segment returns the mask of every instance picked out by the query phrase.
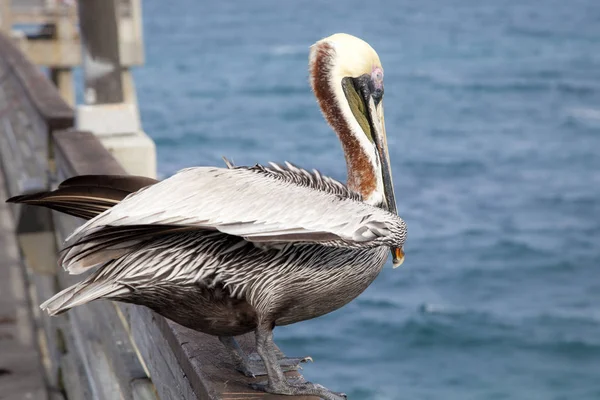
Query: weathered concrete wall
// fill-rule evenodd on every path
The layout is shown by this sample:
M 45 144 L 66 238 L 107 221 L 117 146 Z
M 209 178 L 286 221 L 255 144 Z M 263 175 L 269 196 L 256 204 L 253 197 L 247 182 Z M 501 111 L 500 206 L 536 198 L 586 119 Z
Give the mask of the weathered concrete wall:
M 16 228 L 12 214 L 9 209 L 8 205 L 1 201 L 0 206 L 0 376 L 0 398 L 19 399 L 44 400 L 48 398 L 41 364 L 39 362 L 40 357 L 34 334 L 34 328 L 31 323 L 30 306 L 27 286 L 23 274 L 23 268 L 15 234 Z M 6 198 L 4 175 L 0 172 L 0 199 Z

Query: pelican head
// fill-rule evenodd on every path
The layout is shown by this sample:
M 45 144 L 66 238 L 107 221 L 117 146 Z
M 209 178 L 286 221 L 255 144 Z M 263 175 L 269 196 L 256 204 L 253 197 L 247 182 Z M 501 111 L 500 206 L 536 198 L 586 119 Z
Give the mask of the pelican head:
M 309 62 L 311 85 L 325 118 L 339 137 L 345 156 L 348 174 L 348 187 L 362 194 L 364 202 L 385 207 L 392 213 L 397 213 L 384 121 L 383 102 L 384 89 L 383 80 L 383 70 L 379 57 L 373 48 L 363 40 L 348 34 L 338 33 L 323 39 L 311 46 Z M 392 249 L 394 267 L 403 263 L 404 253 L 402 248 Z

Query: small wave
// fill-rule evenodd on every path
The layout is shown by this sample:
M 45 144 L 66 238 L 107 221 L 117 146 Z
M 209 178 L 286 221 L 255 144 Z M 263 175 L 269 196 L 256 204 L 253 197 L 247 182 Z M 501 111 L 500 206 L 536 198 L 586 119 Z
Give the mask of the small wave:
M 568 31 L 562 30 L 553 25 L 552 29 L 532 26 L 524 26 L 510 25 L 506 30 L 507 33 L 518 37 L 533 38 L 543 40 L 561 40 L 578 41 L 595 43 L 595 37 L 590 35 L 589 36 L 583 33 L 574 31 Z
M 436 84 L 452 86 L 462 86 L 465 82 L 464 78 L 458 75 L 445 70 L 437 69 L 420 69 L 413 71 L 408 77 L 415 78 L 418 80 L 422 80 Z
M 513 254 L 509 252 L 511 258 L 505 255 L 501 255 L 494 257 L 487 255 L 484 261 L 481 261 L 479 265 L 463 268 L 459 273 L 455 273 L 453 277 L 443 276 L 435 277 L 434 282 L 441 282 L 450 279 L 455 280 L 462 285 L 471 285 L 480 284 L 483 282 L 489 283 L 493 282 L 497 285 L 512 285 L 516 282 L 530 281 L 535 282 L 539 280 L 540 274 L 547 280 L 560 280 L 573 273 L 586 267 L 582 267 L 578 264 L 567 260 L 555 260 L 551 254 L 547 256 L 543 255 L 539 256 L 528 257 L 524 255 Z M 521 262 L 527 258 L 532 260 L 525 265 Z M 538 258 L 544 257 L 545 261 Z
M 482 174 L 482 171 L 486 171 L 487 165 L 477 160 L 469 160 L 462 158 L 464 159 L 448 160 L 432 160 L 406 161 L 406 165 L 418 174 L 430 176 L 434 175 L 441 176 L 451 176 L 454 178 L 458 176 L 471 176 L 475 174 Z
M 600 353 L 600 344 L 590 342 L 582 340 L 560 340 L 558 341 L 553 341 L 545 342 L 533 345 L 531 348 L 552 352 L 558 355 L 569 357 L 574 357 L 580 360 L 583 358 L 591 358 L 596 359 Z
M 420 317 L 415 315 L 409 318 L 396 330 L 401 332 L 401 336 L 408 339 L 411 347 L 435 347 L 439 346 L 461 348 L 485 347 L 515 348 L 553 353 L 560 356 L 577 357 L 584 355 L 597 357 L 600 352 L 600 343 L 595 334 L 599 324 L 598 316 L 587 313 L 563 311 L 521 318 L 441 304 L 427 303 L 419 307 Z
M 271 54 L 279 56 L 284 55 L 296 55 L 300 54 L 305 55 L 307 51 L 306 45 L 278 45 L 270 48 L 268 51 Z
M 551 82 L 537 81 L 529 79 L 505 79 L 499 78 L 492 80 L 486 79 L 484 80 L 471 77 L 467 78 L 461 76 L 447 71 L 433 70 L 417 70 L 411 74 L 412 77 L 423 81 L 428 82 L 437 87 L 444 88 L 453 88 L 481 92 L 496 92 L 519 91 L 534 91 L 547 90 L 552 88 Z
M 395 309 L 399 308 L 399 305 L 389 299 L 377 298 L 361 298 L 357 299 L 357 302 L 361 307 L 377 309 L 378 310 Z
M 454 310 L 444 307 L 429 307 L 429 311 L 420 310 L 421 315 L 409 318 L 400 329 L 400 335 L 407 339 L 410 347 L 421 348 L 437 347 L 454 348 L 469 348 L 485 346 L 505 346 L 507 342 L 517 342 L 519 334 L 517 328 L 491 314 L 472 310 Z
M 277 86 L 265 87 L 243 88 L 238 92 L 243 95 L 247 95 L 259 97 L 280 96 L 286 96 L 294 94 L 306 94 L 308 89 L 306 87 L 302 86 L 276 85 Z
M 520 239 L 516 237 L 499 239 L 488 248 L 481 253 L 481 257 L 483 261 L 487 261 L 501 259 L 506 259 L 515 260 L 528 258 L 529 259 L 538 259 L 542 257 L 552 257 L 557 255 L 555 250 L 547 249 L 534 244 L 530 241 L 525 239 Z
M 420 70 L 410 73 L 409 78 L 429 83 L 434 87 L 448 89 L 457 89 L 475 92 L 500 93 L 513 92 L 540 92 L 557 91 L 559 92 L 583 95 L 592 94 L 600 90 L 600 88 L 596 83 L 584 81 L 557 79 L 551 77 L 549 78 L 542 74 L 534 78 L 532 77 L 524 78 L 516 76 L 500 77 L 494 77 L 493 79 L 478 77 L 463 77 L 459 75 L 445 71 L 431 70 Z
M 162 136 L 153 138 L 158 148 L 176 148 L 181 151 L 206 148 L 215 150 L 215 146 L 223 146 L 229 143 L 230 136 L 225 132 L 220 132 L 220 136 L 211 134 L 210 132 L 190 131 L 177 136 Z M 236 145 L 242 148 L 258 148 L 259 142 L 256 137 L 250 136 L 242 136 L 240 135 L 234 138 Z
M 591 313 L 564 310 L 562 311 L 553 311 L 536 316 L 522 319 L 520 323 L 522 334 L 518 345 L 523 348 L 541 351 L 548 351 L 562 356 L 573 357 L 597 357 L 600 352 L 600 342 L 597 335 L 599 324 L 598 316 Z
M 560 92 L 571 94 L 582 95 L 588 95 L 596 93 L 600 90 L 600 87 L 595 83 L 582 81 L 570 80 L 562 80 L 554 84 L 555 89 Z
M 419 311 L 425 314 L 432 314 L 455 315 L 459 315 L 467 313 L 469 311 L 466 309 L 460 309 L 462 308 L 447 305 L 430 303 L 425 303 L 419 306 Z
M 596 124 L 600 124 L 600 109 L 586 108 L 581 107 L 581 108 L 577 107 L 575 108 L 571 108 L 566 110 L 567 117 L 572 118 L 576 120 L 588 123 Z
M 554 85 L 549 82 L 513 79 L 499 79 L 501 80 L 490 81 L 484 80 L 465 83 L 462 87 L 463 89 L 475 92 L 503 93 L 508 92 L 541 92 L 553 90 Z
M 583 310 L 555 310 L 541 314 L 531 319 L 533 321 L 540 324 L 551 326 L 569 326 L 573 327 L 576 326 L 581 327 L 596 328 L 600 327 L 600 313 L 587 308 Z

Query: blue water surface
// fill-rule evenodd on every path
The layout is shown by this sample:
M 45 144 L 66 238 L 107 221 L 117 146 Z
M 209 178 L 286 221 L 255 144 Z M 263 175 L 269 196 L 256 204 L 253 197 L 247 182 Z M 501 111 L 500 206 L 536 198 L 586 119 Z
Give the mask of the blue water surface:
M 384 65 L 386 121 L 399 212 L 409 225 L 405 265 L 396 271 L 387 266 L 372 286 L 353 303 L 328 316 L 276 330 L 276 340 L 288 355 L 312 355 L 316 363 L 306 366 L 304 376 L 335 390 L 345 391 L 351 399 L 535 400 L 600 399 L 600 33 L 600 2 L 596 0 L 471 0 L 217 1 L 144 1 L 145 66 L 134 71 L 144 127 L 157 143 L 160 176 L 165 177 L 186 166 L 222 164 L 222 154 L 241 164 L 288 161 L 345 180 L 345 164 L 337 138 L 324 121 L 308 86 L 308 47 L 317 40 L 338 31 L 361 36 L 377 50 Z

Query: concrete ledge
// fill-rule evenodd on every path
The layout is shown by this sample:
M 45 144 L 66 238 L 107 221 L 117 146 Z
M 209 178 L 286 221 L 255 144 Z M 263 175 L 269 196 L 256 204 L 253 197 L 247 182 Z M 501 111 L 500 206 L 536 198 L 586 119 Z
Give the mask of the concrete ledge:
M 117 103 L 115 104 L 81 105 L 76 108 L 75 126 L 77 130 L 86 131 L 90 131 L 99 136 L 104 136 L 130 134 L 136 133 L 141 130 L 141 126 L 136 105 L 129 103 Z
M 28 286 L 23 273 L 20 256 L 15 237 L 15 225 L 8 208 L 4 201 L 6 194 L 4 178 L 0 170 L 0 322 L 0 398 L 43 400 L 47 398 L 42 369 L 38 361 L 39 356 L 34 338 L 35 330 L 31 323 L 31 316 L 28 298 Z
M 156 150 L 154 142 L 141 129 L 137 106 L 131 103 L 119 103 L 115 104 L 82 105 L 77 107 L 76 120 L 76 129 L 80 131 L 89 131 L 94 133 L 105 147 L 109 150 L 128 173 L 141 176 L 156 177 Z
M 156 148 L 152 139 L 143 132 L 140 131 L 135 134 L 129 135 L 116 135 L 99 137 L 100 141 L 109 152 L 113 155 L 129 174 L 156 178 Z

